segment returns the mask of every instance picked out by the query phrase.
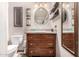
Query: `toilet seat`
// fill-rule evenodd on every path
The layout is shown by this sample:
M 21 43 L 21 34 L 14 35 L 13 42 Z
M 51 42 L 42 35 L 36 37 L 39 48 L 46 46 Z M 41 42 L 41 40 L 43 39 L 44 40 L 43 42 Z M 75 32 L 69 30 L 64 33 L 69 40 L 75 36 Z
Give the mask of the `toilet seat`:
M 8 45 L 8 54 L 12 53 L 12 52 L 17 50 L 18 46 L 19 45 Z

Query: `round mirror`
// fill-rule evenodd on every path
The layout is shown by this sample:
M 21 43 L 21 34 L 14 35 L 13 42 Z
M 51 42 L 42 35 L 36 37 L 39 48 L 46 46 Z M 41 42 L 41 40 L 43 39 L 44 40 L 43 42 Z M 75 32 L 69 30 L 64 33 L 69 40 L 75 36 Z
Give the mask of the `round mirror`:
M 48 12 L 45 8 L 41 7 L 39 8 L 35 11 L 35 13 L 34 18 L 36 23 L 39 24 L 44 24 L 48 22 L 48 20 L 47 22 L 49 15 L 48 17 Z

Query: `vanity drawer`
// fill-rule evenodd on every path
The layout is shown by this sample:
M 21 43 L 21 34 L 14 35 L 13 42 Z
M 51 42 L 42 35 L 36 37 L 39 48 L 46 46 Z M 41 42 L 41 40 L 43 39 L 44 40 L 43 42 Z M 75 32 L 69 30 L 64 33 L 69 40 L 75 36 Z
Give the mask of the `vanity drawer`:
M 42 39 L 46 39 L 44 40 L 49 39 L 56 39 L 56 34 L 29 34 L 28 33 L 27 38 L 33 40 L 31 39 L 35 39 L 38 38 L 42 40 Z
M 28 42 L 51 42 L 51 43 L 55 41 L 56 39 L 56 35 L 48 34 L 36 34 L 38 35 L 34 34 L 35 35 L 31 34 L 30 36 L 30 34 L 27 36 Z
M 44 49 L 38 48 L 29 48 L 29 53 L 28 51 L 30 57 L 31 56 L 44 56 L 42 57 L 47 56 L 55 56 L 55 50 L 53 49 L 48 49 L 42 48 Z
M 41 39 L 45 38 L 50 39 L 56 39 L 56 34 L 43 34 L 45 35 L 41 35 Z
M 40 43 L 36 42 L 38 43 L 28 43 L 28 45 L 31 49 L 31 47 L 34 48 L 38 48 L 36 47 L 41 48 L 55 48 L 55 43 Z
M 40 34 L 27 34 L 27 38 L 32 40 L 34 38 L 39 38 L 40 40 Z
M 36 39 L 38 40 L 35 39 L 33 40 L 28 40 L 28 42 L 33 43 L 55 43 L 55 38 L 54 40 L 52 39 L 47 39 L 49 40 L 45 39 L 47 40 Z

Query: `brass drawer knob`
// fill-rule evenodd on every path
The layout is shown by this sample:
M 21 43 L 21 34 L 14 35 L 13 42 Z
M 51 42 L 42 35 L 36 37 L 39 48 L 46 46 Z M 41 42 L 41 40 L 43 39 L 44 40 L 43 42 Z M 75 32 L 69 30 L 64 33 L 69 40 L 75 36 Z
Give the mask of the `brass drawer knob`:
M 32 38 L 31 36 L 30 38 Z
M 53 46 L 53 44 L 52 43 L 48 43 L 48 46 Z
M 33 45 L 31 42 L 30 45 Z
M 52 53 L 52 51 L 49 51 L 49 53 Z
M 30 51 L 30 53 L 33 53 L 33 51 Z

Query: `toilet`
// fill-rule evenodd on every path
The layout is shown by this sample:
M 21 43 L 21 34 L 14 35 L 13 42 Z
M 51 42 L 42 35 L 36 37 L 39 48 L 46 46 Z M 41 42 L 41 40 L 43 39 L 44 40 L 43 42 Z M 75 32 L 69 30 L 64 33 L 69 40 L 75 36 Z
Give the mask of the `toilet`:
M 17 52 L 18 46 L 19 45 L 8 45 L 8 57 L 12 57 L 16 55 L 18 56 Z
M 12 35 L 11 38 L 11 43 L 13 44 L 9 45 L 8 46 L 8 57 L 18 57 L 19 55 L 17 52 L 19 45 L 22 43 L 23 39 L 23 35 Z

